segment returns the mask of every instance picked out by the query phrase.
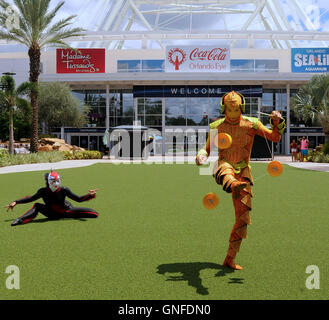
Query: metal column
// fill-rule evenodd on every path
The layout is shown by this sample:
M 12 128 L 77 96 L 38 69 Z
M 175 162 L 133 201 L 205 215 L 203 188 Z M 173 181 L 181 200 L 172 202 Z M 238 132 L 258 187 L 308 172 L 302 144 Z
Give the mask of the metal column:
M 109 133 L 110 125 L 110 118 L 109 120 L 110 114 L 110 86 L 108 85 L 106 85 L 106 129 Z
M 165 132 L 166 126 L 166 104 L 165 102 L 166 100 L 163 96 L 162 101 L 162 156 L 165 156 L 165 152 L 166 148 L 165 149 L 166 140 L 166 136 Z
M 290 154 L 290 85 L 289 82 L 286 86 L 287 107 L 286 126 L 287 124 L 286 132 L 285 149 L 285 154 L 288 155 Z

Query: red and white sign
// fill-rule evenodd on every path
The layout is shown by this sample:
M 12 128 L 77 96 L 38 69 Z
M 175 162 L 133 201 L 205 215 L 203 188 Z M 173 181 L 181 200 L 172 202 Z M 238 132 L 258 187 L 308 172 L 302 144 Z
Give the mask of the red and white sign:
M 225 46 L 167 46 L 166 51 L 166 56 L 165 71 L 168 72 L 230 72 L 230 48 Z
M 78 49 L 77 48 L 78 52 L 68 49 L 57 49 L 57 73 L 105 73 L 105 49 Z

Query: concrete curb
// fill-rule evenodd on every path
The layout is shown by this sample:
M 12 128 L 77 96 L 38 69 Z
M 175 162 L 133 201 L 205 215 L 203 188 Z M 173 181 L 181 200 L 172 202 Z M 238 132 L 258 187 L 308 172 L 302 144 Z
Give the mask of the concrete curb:
M 175 164 L 180 164 L 187 163 L 194 164 L 195 157 L 193 156 L 183 157 L 185 156 L 169 157 L 163 157 L 159 156 L 157 157 L 152 157 L 148 159 L 144 160 L 133 160 L 135 161 L 125 160 L 102 159 L 94 160 L 69 160 L 53 163 L 23 164 L 25 165 L 12 166 L 4 167 L 0 168 L 0 174 L 5 174 L 22 172 L 43 171 L 66 169 L 90 166 L 97 163 L 124 164 L 152 163 Z M 291 162 L 291 156 L 278 156 L 273 159 L 282 162 L 280 163 L 286 164 L 293 167 L 302 169 L 329 172 L 329 163 L 313 163 L 307 162 L 303 163 L 297 162 Z M 266 163 L 271 162 L 268 160 L 262 160 L 258 161 L 252 161 L 252 163 Z M 216 158 L 210 158 L 209 161 L 212 162 L 216 161 Z

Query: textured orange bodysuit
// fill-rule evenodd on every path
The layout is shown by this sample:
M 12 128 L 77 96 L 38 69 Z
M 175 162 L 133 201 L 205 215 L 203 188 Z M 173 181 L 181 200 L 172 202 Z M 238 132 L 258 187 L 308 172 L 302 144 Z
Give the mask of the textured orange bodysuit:
M 247 238 L 247 225 L 251 225 L 251 221 L 249 213 L 252 207 L 251 203 L 252 193 L 251 187 L 253 184 L 253 180 L 249 164 L 254 138 L 256 134 L 274 142 L 278 142 L 282 139 L 277 126 L 272 130 L 268 129 L 256 118 L 245 117 L 241 115 L 240 120 L 234 124 L 228 122 L 226 118 L 220 119 L 214 122 L 210 126 L 210 132 L 204 149 L 209 156 L 211 150 L 214 146 L 213 141 L 214 137 L 219 133 L 228 133 L 232 138 L 232 145 L 227 149 L 223 150 L 219 150 L 219 157 L 214 166 L 213 176 L 218 184 L 223 186 L 224 191 L 231 193 L 235 210 L 235 223 L 232 230 L 229 241 L 229 246 L 227 254 L 227 258 L 233 261 L 240 248 L 241 242 L 243 238 Z M 246 182 L 246 187 L 236 193 L 231 187 L 235 181 L 241 181 Z

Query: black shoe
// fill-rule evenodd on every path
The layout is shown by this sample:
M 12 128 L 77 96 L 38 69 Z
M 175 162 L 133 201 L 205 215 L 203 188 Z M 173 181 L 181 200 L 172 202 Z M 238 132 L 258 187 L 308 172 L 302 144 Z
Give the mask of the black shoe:
M 17 219 L 13 222 L 12 222 L 11 226 L 15 226 L 24 224 L 24 221 L 20 218 Z

